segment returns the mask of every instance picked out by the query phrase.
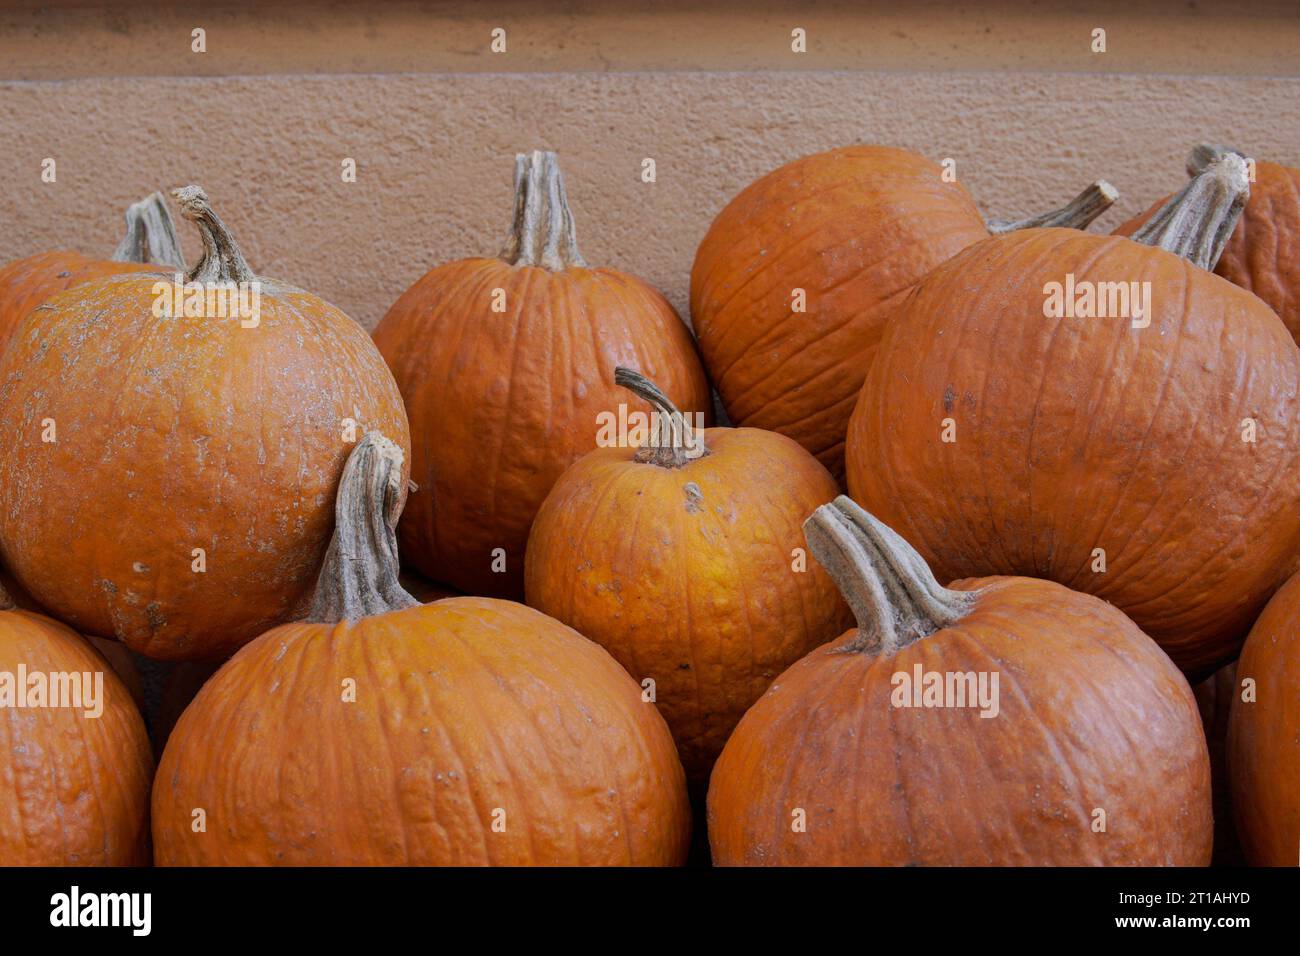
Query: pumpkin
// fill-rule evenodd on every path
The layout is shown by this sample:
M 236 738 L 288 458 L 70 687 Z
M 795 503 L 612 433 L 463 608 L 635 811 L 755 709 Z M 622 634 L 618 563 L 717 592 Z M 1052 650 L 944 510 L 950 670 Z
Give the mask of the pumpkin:
M 696 434 L 668 398 L 653 383 L 632 369 L 618 368 L 614 380 L 655 408 L 656 424 L 641 447 L 604 447 L 585 455 L 561 476 L 540 508 L 528 542 L 525 579 L 528 603 L 605 647 L 639 683 L 652 682 L 655 699 L 674 736 L 689 780 L 702 785 L 734 725 L 779 673 L 818 644 L 838 636 L 848 624 L 848 611 L 825 572 L 803 560 L 801 523 L 838 489 L 827 471 L 797 443 L 776 433 L 747 428 L 712 428 Z
M 1212 675 L 1193 687 L 1209 749 L 1211 768 L 1214 826 L 1213 865 L 1241 865 L 1244 860 L 1233 822 L 1231 808 L 1229 771 L 1227 765 L 1226 743 L 1231 705 L 1237 691 L 1236 662 L 1230 662 Z
M 153 762 L 143 721 L 130 693 L 97 652 L 72 630 L 45 616 L 19 609 L 5 592 L 0 589 L 0 794 L 0 862 L 7 866 L 120 866 L 148 864 L 148 811 Z M 56 680 L 73 696 L 54 699 Z
M 131 205 L 126 212 L 126 233 L 110 259 L 100 259 L 65 250 L 40 253 L 10 263 L 0 268 L 0 355 L 4 351 L 22 320 L 38 305 L 57 293 L 87 281 L 121 273 L 147 272 L 162 275 L 187 268 L 165 199 L 161 193 L 155 192 L 145 199 Z
M 711 396 L 689 332 L 663 296 L 638 278 L 610 269 L 588 267 L 578 251 L 573 223 L 555 153 L 534 152 L 516 157 L 514 225 L 500 258 L 463 259 L 433 268 L 398 299 L 373 333 L 393 372 L 406 402 L 413 439 L 412 474 L 421 490 L 412 497 L 399 532 L 405 560 L 427 577 L 468 593 L 516 598 L 523 594 L 524 551 L 531 522 L 552 484 L 569 465 L 596 446 L 596 415 L 621 400 L 611 378 L 616 365 L 636 366 L 655 379 L 681 409 L 711 414 Z
M 447 597 L 460 596 L 457 592 L 438 583 L 429 581 L 417 572 L 403 569 L 399 579 L 403 588 L 421 603 L 430 603 Z
M 1227 746 L 1232 807 L 1238 834 L 1247 862 L 1260 866 L 1296 866 L 1300 860 L 1300 692 L 1300 576 L 1294 576 L 1273 597 L 1250 632 L 1236 666 L 1237 687 L 1232 699 Z
M 459 596 L 423 606 L 400 588 L 394 529 L 406 493 L 401 448 L 371 431 L 354 450 L 340 485 L 336 525 L 307 620 L 273 629 L 241 650 L 206 684 L 175 726 L 162 758 L 152 800 L 155 859 L 159 865 L 667 865 L 683 863 L 690 832 L 684 777 L 668 729 L 638 687 L 604 650 L 534 609 L 498 599 Z M 192 828 L 194 807 L 206 810 L 206 833 Z
M 1279 582 L 1300 541 L 1300 351 L 1275 314 L 1258 298 L 1209 272 L 1247 193 L 1245 165 L 1232 155 L 1195 179 L 1132 239 L 1035 228 L 978 243 L 928 276 L 902 306 L 881 343 L 849 426 L 847 456 L 849 493 L 916 546 L 942 579 L 981 574 L 1039 576 L 1101 597 L 1128 613 L 1196 681 L 1235 656 L 1247 629 Z
M 185 217 L 198 225 L 205 248 L 169 318 L 166 284 L 149 275 L 116 275 L 70 288 L 37 307 L 0 361 L 0 437 L 10 453 L 0 457 L 0 555 L 16 579 L 41 605 L 83 632 L 115 637 L 142 654 L 161 659 L 220 659 L 268 628 L 291 617 L 308 596 L 331 532 L 332 498 L 350 445 L 365 428 L 378 427 L 405 444 L 408 430 L 397 387 L 368 335 L 342 312 L 308 292 L 253 274 L 201 188 L 178 191 Z
M 1296 340 L 1300 342 L 1300 170 L 1265 161 L 1255 162 L 1255 177 L 1251 184 L 1249 200 L 1214 270 L 1219 275 L 1259 296 L 1277 313 Z M 1200 145 L 1192 150 L 1187 162 L 1188 174 L 1194 176 L 1232 150 L 1222 146 Z M 1119 227 L 1115 234 L 1130 236 L 1166 202 L 1168 198 L 1157 202 L 1144 213 Z
M 1063 209 L 1021 221 L 984 221 L 968 191 L 941 167 L 912 152 L 879 146 L 852 146 L 799 158 L 749 185 L 715 218 L 696 254 L 690 280 L 691 319 L 708 370 L 732 424 L 774 430 L 798 441 L 843 481 L 845 432 L 853 405 L 888 318 L 916 282 L 959 251 L 991 235 L 1035 225 L 1060 225 L 1083 229 L 1118 196 L 1110 185 L 1099 181 Z
M 810 549 L 839 585 L 857 620 L 857 628 L 814 650 L 781 675 L 738 724 L 713 770 L 708 797 L 708 825 L 714 864 L 860 866 L 1208 865 L 1212 834 L 1209 760 L 1191 688 L 1170 660 L 1118 610 L 1092 597 L 1040 579 L 997 576 L 939 585 L 919 554 L 903 539 L 844 496 L 817 510 L 805 525 Z

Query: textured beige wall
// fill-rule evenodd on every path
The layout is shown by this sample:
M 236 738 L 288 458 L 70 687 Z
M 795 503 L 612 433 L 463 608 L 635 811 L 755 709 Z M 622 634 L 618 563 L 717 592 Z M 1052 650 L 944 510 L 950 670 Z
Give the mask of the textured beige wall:
M 451 258 L 495 252 L 510 220 L 512 157 L 517 150 L 552 147 L 560 152 L 586 258 L 645 276 L 683 309 L 693 251 L 716 211 L 747 181 L 802 153 L 859 141 L 899 144 L 938 158 L 949 155 L 986 213 L 1010 217 L 1054 205 L 1096 176 L 1109 178 L 1124 198 L 1095 228 L 1109 228 L 1182 180 L 1185 149 L 1198 139 L 1230 142 L 1263 157 L 1300 166 L 1300 80 L 1293 78 L 970 73 L 939 74 L 778 72 L 735 74 L 673 73 L 95 78 L 69 81 L 0 83 L 0 261 L 59 246 L 109 253 L 118 238 L 120 209 L 157 186 L 204 184 L 257 269 L 316 291 L 371 327 L 400 292 L 429 266 Z M 658 183 L 642 184 L 639 165 L 645 156 L 657 162 Z M 358 160 L 358 183 L 340 180 L 341 158 Z M 43 157 L 57 159 L 58 182 L 39 181 Z M 190 256 L 198 250 L 193 231 L 184 226 Z

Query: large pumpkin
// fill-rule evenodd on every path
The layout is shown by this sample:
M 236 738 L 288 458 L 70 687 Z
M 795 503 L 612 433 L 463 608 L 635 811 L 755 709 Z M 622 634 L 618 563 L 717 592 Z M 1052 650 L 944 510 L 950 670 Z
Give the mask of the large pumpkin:
M 1300 170 L 1265 161 L 1257 161 L 1247 204 L 1214 270 L 1219 275 L 1259 296 L 1278 314 L 1295 339 L 1300 342 Z M 1192 150 L 1187 163 L 1188 175 L 1197 176 L 1211 163 L 1234 151 L 1222 146 L 1200 145 Z M 1150 209 L 1119 227 L 1115 234 L 1132 235 L 1166 202 L 1168 198 L 1155 202 Z
M 413 439 L 412 475 L 420 490 L 413 495 L 399 531 L 405 559 L 428 577 L 474 594 L 522 598 L 525 545 L 533 517 L 555 480 L 573 462 L 596 446 L 596 414 L 625 399 L 613 383 L 613 368 L 622 364 L 643 369 L 684 411 L 711 411 L 710 394 L 688 330 L 661 294 L 637 278 L 610 269 L 589 268 L 578 252 L 573 224 L 555 154 L 536 152 L 516 157 L 515 224 L 501 257 L 464 259 L 434 268 L 399 298 L 375 330 L 375 340 L 394 373 L 407 405 Z
M 885 334 L 847 433 L 849 493 L 915 544 L 943 579 L 991 573 L 1045 577 L 1112 602 L 1158 642 L 1196 680 L 1230 659 L 1300 545 L 1300 349 L 1264 302 L 1194 263 L 1211 266 L 1246 196 L 1246 166 L 1234 155 L 1195 179 L 1133 239 L 1036 228 L 984 241 L 933 272 L 910 296 Z M 1150 309 L 1134 308 L 1147 289 Z
M 19 610 L 0 589 L 0 795 L 0 864 L 18 866 L 146 865 L 149 861 L 149 795 L 153 769 L 152 755 L 143 721 L 128 691 L 102 657 L 70 629 L 40 614 Z M 62 685 L 72 696 L 54 690 Z
M 803 157 L 777 169 L 744 189 L 717 216 L 697 251 L 691 275 L 691 317 L 709 373 L 733 424 L 773 430 L 793 438 L 815 455 L 838 480 L 843 480 L 845 432 L 853 405 L 888 317 L 918 280 L 961 250 L 994 234 L 1041 224 L 1083 228 L 1114 201 L 1116 192 L 1100 181 L 1063 209 L 1017 222 L 985 222 L 966 188 L 939 166 L 909 151 L 876 146 L 854 146 Z
M 206 248 L 168 318 L 164 283 L 153 276 L 121 275 L 89 282 L 58 294 L 31 313 L 0 362 L 0 445 L 11 451 L 0 457 L 0 551 L 11 573 L 42 606 L 84 632 L 116 637 L 143 654 L 164 659 L 218 659 L 292 614 L 309 592 L 330 535 L 333 495 L 348 451 L 359 434 L 374 426 L 407 442 L 406 419 L 395 384 L 368 335 L 345 314 L 315 296 L 272 279 L 255 277 L 200 189 L 190 186 L 179 193 L 186 218 L 197 222 Z
M 422 605 L 400 588 L 394 527 L 406 493 L 401 450 L 372 431 L 352 454 L 340 487 L 335 536 L 324 563 L 308 620 L 272 630 L 237 653 L 204 687 L 176 725 L 162 757 L 152 799 L 156 862 L 162 865 L 670 865 L 683 863 L 690 832 L 684 778 L 668 729 L 640 689 L 605 651 L 558 622 L 520 604 L 465 596 Z M 195 828 L 195 808 L 203 810 L 204 828 Z
M 614 378 L 656 409 L 658 424 L 641 447 L 604 447 L 587 454 L 561 476 L 539 510 L 528 543 L 526 575 L 527 602 L 605 647 L 638 682 L 652 681 L 656 701 L 675 737 L 689 780 L 702 784 L 737 721 L 780 672 L 814 647 L 840 634 L 848 624 L 848 611 L 826 573 L 803 558 L 802 523 L 817 506 L 835 495 L 837 486 L 826 470 L 797 443 L 776 433 L 746 428 L 714 428 L 695 434 L 669 400 L 643 376 L 621 367 Z
M 123 273 L 147 272 L 162 275 L 185 270 L 186 266 L 166 201 L 161 193 L 156 192 L 127 208 L 125 235 L 110 259 L 100 259 L 65 250 L 45 252 L 14 261 L 0 268 L 0 355 L 4 351 L 22 319 L 34 308 L 58 292 L 91 280 Z
M 1228 761 L 1232 805 L 1238 836 L 1250 864 L 1294 867 L 1300 864 L 1300 574 L 1278 591 L 1253 627 L 1237 664 L 1237 688 L 1232 701 L 1228 735 Z
M 1191 688 L 1166 656 L 1119 611 L 1097 599 L 1036 578 L 997 577 L 938 584 L 920 556 L 901 538 L 844 496 L 817 511 L 807 524 L 808 546 L 839 583 L 859 625 L 785 671 L 739 723 L 713 771 L 708 800 L 708 824 L 714 864 L 891 866 L 1206 865 L 1210 861 L 1212 833 L 1209 761 Z

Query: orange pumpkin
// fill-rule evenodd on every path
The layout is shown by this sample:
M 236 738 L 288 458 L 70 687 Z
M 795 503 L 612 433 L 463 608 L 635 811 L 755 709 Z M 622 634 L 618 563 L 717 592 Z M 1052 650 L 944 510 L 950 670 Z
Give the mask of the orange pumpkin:
M 834 480 L 808 452 L 786 437 L 757 429 L 712 428 L 695 435 L 663 392 L 638 373 L 620 367 L 614 380 L 656 408 L 657 424 L 642 447 L 605 447 L 587 454 L 563 474 L 539 510 L 528 543 L 526 575 L 527 602 L 605 647 L 638 682 L 653 681 L 655 699 L 675 738 L 689 779 L 702 785 L 736 722 L 782 670 L 814 647 L 840 634 L 848 623 L 848 611 L 825 572 L 802 561 L 802 522 L 837 490 Z
M 0 459 L 0 552 L 11 573 L 42 606 L 84 632 L 115 637 L 145 655 L 165 659 L 218 659 L 290 615 L 308 595 L 330 535 L 333 493 L 355 435 L 376 426 L 405 444 L 408 430 L 396 385 L 367 334 L 343 313 L 310 293 L 253 274 L 198 186 L 179 191 L 185 215 L 199 226 L 205 251 L 169 310 L 167 284 L 152 276 L 122 275 L 89 282 L 58 294 L 35 310 L 0 361 L 0 444 L 11 451 Z
M 1236 667 L 1237 688 L 1231 703 L 1227 747 L 1232 806 L 1236 827 L 1247 861 L 1253 865 L 1296 867 L 1300 861 L 1300 652 L 1300 575 L 1291 578 L 1269 603 L 1251 631 Z
M 1212 832 L 1209 760 L 1191 688 L 1169 659 L 1121 613 L 1104 602 L 1044 580 L 998 576 L 939 585 L 920 556 L 904 540 L 845 497 L 816 511 L 806 527 L 810 549 L 840 585 L 859 626 L 794 664 L 743 717 L 714 768 L 708 798 L 708 826 L 715 865 L 895 866 L 1206 865 L 1210 861 Z
M 1231 810 L 1230 781 L 1226 751 L 1227 733 L 1232 702 L 1237 692 L 1236 661 L 1221 668 L 1208 678 L 1193 687 L 1209 749 L 1212 783 L 1214 827 L 1213 865 L 1241 865 L 1245 860 L 1236 834 Z
M 847 433 L 849 493 L 916 545 L 943 579 L 991 573 L 1044 577 L 1103 598 L 1123 610 L 1196 680 L 1234 657 L 1247 630 L 1300 547 L 1300 351 L 1274 313 L 1261 300 L 1208 271 L 1239 213 L 1247 189 L 1245 165 L 1233 155 L 1195 179 L 1134 240 L 1039 228 L 985 240 L 933 272 L 909 297 L 883 339 Z M 1150 308 L 1134 308 L 1146 288 Z
M 65 250 L 40 253 L 10 263 L 0 268 L 0 355 L 4 351 L 22 320 L 36 307 L 57 293 L 85 282 L 111 275 L 141 272 L 162 275 L 187 268 L 165 199 L 161 193 L 156 192 L 145 199 L 131 205 L 126 212 L 126 233 L 110 259 L 100 259 Z
M 1251 184 L 1249 200 L 1214 270 L 1219 275 L 1259 296 L 1277 313 L 1296 340 L 1300 343 L 1300 170 L 1260 160 L 1255 165 L 1255 178 Z M 1192 150 L 1187 165 L 1189 176 L 1199 175 L 1211 163 L 1234 151 L 1222 146 L 1200 145 Z M 1130 236 L 1167 202 L 1167 196 L 1142 214 L 1119 227 L 1115 234 Z
M 555 154 L 536 152 L 516 157 L 515 224 L 501 257 L 458 260 L 431 270 L 397 300 L 373 334 L 405 397 L 413 438 L 412 474 L 420 489 L 411 500 L 399 532 L 405 559 L 427 576 L 464 592 L 516 598 L 523 596 L 524 546 L 536 511 L 562 471 L 596 445 L 596 415 L 621 400 L 612 378 L 615 365 L 634 365 L 655 378 L 681 409 L 711 413 L 710 393 L 689 332 L 660 293 L 637 278 L 609 269 L 588 267 L 578 252 L 573 224 Z
M 22 610 L 0 589 L 0 794 L 0 864 L 16 866 L 119 866 L 148 864 L 149 796 L 154 763 L 142 719 L 128 691 L 98 653 L 70 629 L 42 615 Z M 55 700 L 56 681 L 73 695 Z M 31 696 L 44 686 L 40 700 Z
M 854 403 L 888 318 L 916 282 L 958 252 L 990 235 L 1041 224 L 1083 228 L 1110 205 L 1118 194 L 1100 181 L 1063 209 L 1017 222 L 984 221 L 967 189 L 939 166 L 912 152 L 877 146 L 854 146 L 802 157 L 757 180 L 734 198 L 713 222 L 697 252 L 691 275 L 691 318 L 707 368 L 733 424 L 768 429 L 789 436 L 813 453 L 839 481 L 843 481 L 845 432 Z
M 154 856 L 159 865 L 670 865 L 683 863 L 690 832 L 684 777 L 668 729 L 625 672 L 598 646 L 532 608 L 496 599 L 463 597 L 421 605 L 399 586 L 395 526 L 406 490 L 400 448 L 371 431 L 352 454 L 340 486 L 335 531 L 307 621 L 277 627 L 244 648 L 209 680 L 175 726 L 161 761 L 153 798 Z M 195 807 L 206 809 L 206 833 L 192 828 Z

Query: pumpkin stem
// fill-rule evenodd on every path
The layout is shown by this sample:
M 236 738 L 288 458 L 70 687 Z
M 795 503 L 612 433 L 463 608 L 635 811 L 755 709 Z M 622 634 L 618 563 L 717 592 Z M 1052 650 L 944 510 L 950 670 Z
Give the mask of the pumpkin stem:
M 1055 227 L 1084 229 L 1111 206 L 1119 197 L 1118 191 L 1105 180 L 1097 180 L 1063 207 L 1020 220 L 986 220 L 986 226 L 991 234 L 997 235 L 1021 229 Z
M 583 267 L 587 266 L 578 249 L 575 229 L 556 153 L 548 151 L 534 151 L 530 154 L 517 154 L 515 170 L 515 208 L 512 228 L 500 257 L 513 265 L 541 266 L 551 271 L 560 271 L 571 266 Z
M 223 282 L 250 282 L 256 279 L 228 230 L 209 204 L 208 198 L 202 187 L 191 185 L 172 191 L 182 207 L 182 216 L 196 225 L 200 232 L 204 248 L 202 256 L 187 276 L 187 281 L 204 283 Z
M 858 626 L 858 635 L 845 649 L 850 651 L 876 653 L 888 656 L 962 618 L 973 602 L 975 593 L 947 589 L 938 583 L 924 560 L 903 538 L 844 495 L 817 509 L 804 524 L 805 535 L 812 554 L 827 571 L 851 608 Z
M 149 263 L 171 266 L 183 272 L 186 268 L 179 237 L 163 194 L 156 191 L 149 196 L 129 206 L 125 212 L 126 228 L 124 236 L 111 257 L 113 261 L 124 262 Z
M 1246 158 L 1244 153 L 1226 146 L 1210 144 L 1199 144 L 1190 151 L 1186 164 L 1186 168 L 1189 177 L 1194 177 L 1204 172 L 1208 166 L 1219 161 L 1228 154 L 1234 154 Z
M 634 461 L 653 464 L 667 468 L 681 468 L 690 461 L 709 454 L 703 439 L 703 434 L 692 429 L 684 416 L 655 384 L 634 370 L 622 366 L 615 368 L 614 383 L 626 388 L 654 407 L 654 428 L 646 443 L 639 448 L 634 456 Z
M 1249 197 L 1249 180 L 1247 163 L 1239 154 L 1228 151 L 1206 165 L 1184 188 L 1169 199 L 1131 238 L 1135 241 L 1171 252 L 1208 271 L 1213 270 L 1222 254 Z
M 374 430 L 364 436 L 347 460 L 336 496 L 335 529 L 322 565 L 307 622 L 333 623 L 349 621 L 417 605 L 421 603 L 399 585 L 399 563 L 395 528 L 405 502 L 406 487 L 401 476 L 403 453 L 399 446 Z

